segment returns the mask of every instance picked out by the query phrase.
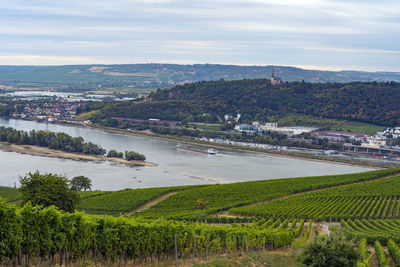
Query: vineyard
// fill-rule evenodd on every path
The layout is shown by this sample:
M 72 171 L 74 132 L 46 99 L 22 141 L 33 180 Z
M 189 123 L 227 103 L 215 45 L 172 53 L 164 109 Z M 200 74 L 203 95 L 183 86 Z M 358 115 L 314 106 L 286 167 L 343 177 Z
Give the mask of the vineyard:
M 175 221 L 168 221 L 163 219 L 151 220 L 137 218 L 117 217 L 102 215 L 89 215 L 82 213 L 64 213 L 53 207 L 44 208 L 27 204 L 21 209 L 0 200 L 0 264 L 5 265 L 13 264 L 26 265 L 48 262 L 53 266 L 56 261 L 61 265 L 75 264 L 81 260 L 90 258 L 95 264 L 99 263 L 106 265 L 111 262 L 138 263 L 171 257 L 178 260 L 187 257 L 205 257 L 213 255 L 237 253 L 239 251 L 252 251 L 283 247 L 292 246 L 296 239 L 308 239 L 309 231 L 303 231 L 304 221 L 261 220 L 250 225 L 236 224 L 221 226 Z M 311 229 L 311 222 L 307 229 Z
M 137 189 L 129 189 L 106 193 L 108 194 L 95 195 L 92 197 L 85 195 L 83 196 L 85 197 L 82 201 L 78 206 L 78 211 L 84 211 L 90 214 L 98 214 L 119 215 L 122 213 L 130 212 L 141 205 L 163 194 L 170 192 L 183 190 L 187 188 L 196 187 L 192 186 L 186 187 L 182 186 L 180 187 L 167 187 L 159 188 Z
M 380 220 L 382 219 L 374 220 L 368 220 L 364 219 L 360 220 L 356 219 L 354 220 L 341 220 L 340 224 L 343 228 L 346 234 L 350 238 L 355 238 L 357 239 L 366 238 L 368 243 L 373 244 L 376 240 L 383 244 L 386 245 L 390 239 L 396 242 L 400 242 L 400 220 Z
M 369 266 L 368 262 L 372 254 L 369 254 L 367 247 L 367 243 L 374 246 L 374 249 L 378 265 L 384 267 L 389 266 L 400 266 L 400 249 L 398 243 L 400 240 L 400 220 L 359 220 L 355 220 L 341 221 L 341 225 L 349 239 L 353 239 L 360 240 L 361 258 L 357 266 L 361 267 L 365 267 Z M 382 245 L 386 245 L 389 253 L 386 253 Z M 395 263 L 392 265 L 391 262 Z
M 82 200 L 76 208 L 80 211 L 84 211 L 90 214 L 97 214 L 118 215 L 130 212 L 147 202 L 169 192 L 179 192 L 145 211 L 134 215 L 149 218 L 155 218 L 164 217 L 168 218 L 199 217 L 203 218 L 221 211 L 250 204 L 264 201 L 288 195 L 311 190 L 326 188 L 324 192 L 331 190 L 337 190 L 338 193 L 332 194 L 344 194 L 338 191 L 346 186 L 330 189 L 326 187 L 344 185 L 359 182 L 372 180 L 396 174 L 400 172 L 400 168 L 389 169 L 351 174 L 283 179 L 256 181 L 228 184 L 219 185 L 185 186 L 158 188 L 132 189 L 128 189 L 117 191 L 79 191 Z M 14 202 L 21 199 L 21 194 L 18 189 L 10 188 L 5 188 L 0 190 L 0 196 L 9 202 Z M 205 209 L 200 209 L 196 208 L 196 201 L 199 199 L 205 199 L 210 205 Z M 265 218 L 266 211 L 262 209 L 263 205 L 253 206 L 258 207 L 262 213 Z M 397 190 L 397 186 L 391 187 L 388 185 L 386 190 Z M 286 216 L 295 218 L 303 216 Z M 253 212 L 251 215 L 259 215 Z M 355 184 L 347 186 L 357 186 Z
M 2 188 L 0 192 L 0 220 L 0 266 L 18 265 L 23 266 L 60 264 L 66 266 L 84 264 L 105 266 L 118 265 L 151 264 L 168 260 L 182 264 L 189 259 L 205 259 L 222 255 L 235 255 L 242 252 L 254 252 L 282 248 L 301 249 L 313 235 L 315 229 L 323 234 L 319 221 L 340 221 L 341 230 L 348 239 L 357 240 L 361 256 L 357 266 L 368 266 L 371 259 L 384 266 L 400 259 L 400 176 L 400 169 L 388 169 L 354 174 L 269 180 L 230 184 L 137 189 L 127 189 L 119 191 L 95 191 L 79 192 L 82 200 L 77 209 L 86 212 L 65 213 L 55 208 L 16 204 L 21 196 L 18 189 Z M 176 192 L 148 209 L 129 216 L 117 216 L 131 211 L 170 192 Z M 200 198 L 208 204 L 201 209 L 195 205 Z M 238 217 L 230 214 L 246 215 Z
M 312 218 L 316 220 L 340 221 L 342 219 L 395 219 L 400 218 L 400 176 L 391 177 L 355 184 L 347 185 L 323 190 L 273 201 L 263 204 L 258 205 L 234 208 L 229 211 L 231 213 L 249 216 L 287 218 Z
M 173 218 L 193 216 L 204 216 L 232 208 L 269 200 L 291 194 L 338 185 L 354 183 L 376 179 L 387 176 L 393 175 L 400 172 L 400 168 L 383 170 L 352 174 L 310 177 L 283 179 L 270 180 L 218 185 L 213 185 L 196 188 L 188 189 L 170 197 L 147 210 L 138 215 L 148 218 L 156 218 L 161 217 Z M 204 199 L 209 202 L 209 206 L 206 210 L 196 209 L 195 204 L 198 199 Z

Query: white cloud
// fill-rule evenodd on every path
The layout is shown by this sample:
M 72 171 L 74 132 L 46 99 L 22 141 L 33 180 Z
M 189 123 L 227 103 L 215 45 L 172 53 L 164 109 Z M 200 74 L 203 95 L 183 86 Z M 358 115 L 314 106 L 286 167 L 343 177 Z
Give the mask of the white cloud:
M 399 44 L 400 20 L 398 13 L 400 1 L 347 0 L 205 0 L 201 1 L 187 0 L 75 0 L 63 1 L 41 0 L 3 0 L 0 9 L 0 50 L 3 54 L 0 64 L 14 60 L 28 64 L 35 62 L 60 62 L 54 64 L 70 64 L 74 61 L 99 63 L 100 59 L 107 61 L 123 62 L 136 60 L 150 62 L 234 62 L 244 64 L 276 64 L 318 66 L 365 66 L 372 69 L 386 67 L 400 70 Z

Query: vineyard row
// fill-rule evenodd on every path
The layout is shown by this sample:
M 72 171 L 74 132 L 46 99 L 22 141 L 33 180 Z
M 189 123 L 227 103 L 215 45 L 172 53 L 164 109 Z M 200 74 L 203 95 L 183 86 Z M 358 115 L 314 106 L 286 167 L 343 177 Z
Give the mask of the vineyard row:
M 354 197 L 345 196 L 321 197 L 294 197 L 280 200 L 276 200 L 266 204 L 244 207 L 235 208 L 230 210 L 231 213 L 249 216 L 285 218 L 302 218 L 306 219 L 311 218 L 318 221 L 324 220 L 335 221 L 339 221 L 343 219 L 396 219 L 400 217 L 400 197 L 392 196 L 382 197 L 352 196 Z
M 25 259 L 25 264 L 29 266 L 29 261 L 38 258 L 44 260 L 59 258 L 67 264 L 89 256 L 96 262 L 139 261 L 154 257 L 171 257 L 175 256 L 182 257 L 199 253 L 229 253 L 239 250 L 282 247 L 292 245 L 303 232 L 304 220 L 291 220 L 261 220 L 249 225 L 237 225 L 219 226 L 196 223 L 188 223 L 180 221 L 168 221 L 163 219 L 149 220 L 134 218 L 93 215 L 88 215 L 84 213 L 64 213 L 53 207 L 42 208 L 38 206 L 32 207 L 29 203 L 19 209 L 0 200 L 0 265 L 6 263 L 21 264 L 21 259 Z

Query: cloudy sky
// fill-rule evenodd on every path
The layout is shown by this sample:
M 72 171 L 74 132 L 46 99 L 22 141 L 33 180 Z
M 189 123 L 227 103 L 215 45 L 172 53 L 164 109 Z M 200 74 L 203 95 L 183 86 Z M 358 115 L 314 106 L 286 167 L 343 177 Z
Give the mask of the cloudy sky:
M 78 0 L 0 0 L 0 64 L 23 65 L 29 64 L 44 65 L 99 63 L 133 63 L 150 62 L 173 63 L 211 63 L 253 65 L 288 65 L 319 69 L 343 69 L 400 71 L 400 1 L 340 0 Z

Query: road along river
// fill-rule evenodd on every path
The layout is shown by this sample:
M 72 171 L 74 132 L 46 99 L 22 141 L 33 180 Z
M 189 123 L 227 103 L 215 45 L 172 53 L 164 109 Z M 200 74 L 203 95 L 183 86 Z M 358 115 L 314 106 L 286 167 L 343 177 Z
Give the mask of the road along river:
M 69 179 L 79 175 L 84 175 L 92 179 L 93 189 L 106 190 L 117 190 L 127 188 L 138 188 L 215 183 L 224 183 L 294 177 L 350 173 L 371 170 L 370 168 L 299 159 L 249 153 L 223 151 L 216 155 L 210 155 L 189 151 L 176 149 L 178 142 L 140 136 L 112 133 L 90 128 L 43 123 L 33 121 L 15 120 L 0 119 L 0 126 L 12 127 L 21 130 L 29 131 L 33 129 L 38 130 L 47 130 L 57 132 L 64 132 L 72 136 L 82 136 L 85 140 L 98 144 L 108 150 L 115 149 L 119 151 L 134 150 L 145 155 L 149 162 L 158 163 L 157 167 L 131 167 L 119 163 L 105 162 L 87 162 L 37 156 L 12 152 L 0 151 L 0 186 L 18 186 L 18 177 L 37 170 L 41 172 L 49 172 L 66 175 Z

